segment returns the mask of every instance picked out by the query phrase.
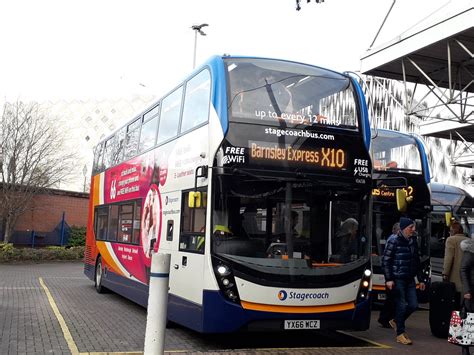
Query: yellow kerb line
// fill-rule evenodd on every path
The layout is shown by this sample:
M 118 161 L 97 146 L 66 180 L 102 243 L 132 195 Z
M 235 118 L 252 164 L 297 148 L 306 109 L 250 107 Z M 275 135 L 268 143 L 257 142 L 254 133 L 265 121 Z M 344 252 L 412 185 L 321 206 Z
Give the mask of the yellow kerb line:
M 83 352 L 78 355 L 141 355 L 144 353 L 142 352 Z
M 64 337 L 72 354 L 73 355 L 78 355 L 79 353 L 78 349 L 68 328 L 66 323 L 59 310 L 49 290 L 45 284 L 42 278 L 40 276 L 39 281 L 47 296 L 48 300 L 59 323 L 63 332 Z
M 337 332 L 341 333 L 354 338 L 364 341 L 377 347 L 378 348 L 389 349 L 393 348 L 391 346 L 375 342 L 371 340 L 367 339 L 363 337 L 357 336 L 347 332 L 338 330 Z M 366 347 L 358 347 L 359 349 L 362 348 L 368 348 Z
M 74 341 L 65 321 L 60 312 L 49 290 L 45 284 L 42 278 L 40 276 L 39 281 L 47 296 L 48 300 L 59 323 L 63 332 L 64 337 L 72 354 L 73 355 L 117 355 L 126 354 L 130 355 L 143 354 L 143 352 L 84 352 L 80 353 Z M 347 333 L 343 331 L 337 331 L 343 334 L 362 340 L 373 345 L 377 348 L 391 349 L 391 347 L 387 345 L 382 344 L 372 341 L 362 337 L 354 336 L 353 334 Z M 320 348 L 307 348 L 310 349 L 344 349 L 342 348 L 352 349 L 356 348 L 359 349 L 364 348 L 368 349 L 373 347 L 344 347 L 328 348 L 322 347 Z M 184 352 L 184 350 L 173 350 L 169 351 L 165 351 L 165 353 L 177 353 Z M 284 348 L 277 348 L 278 350 L 282 350 Z M 261 350 L 267 350 L 272 348 L 266 349 L 258 349 Z M 292 350 L 296 350 L 293 347 Z

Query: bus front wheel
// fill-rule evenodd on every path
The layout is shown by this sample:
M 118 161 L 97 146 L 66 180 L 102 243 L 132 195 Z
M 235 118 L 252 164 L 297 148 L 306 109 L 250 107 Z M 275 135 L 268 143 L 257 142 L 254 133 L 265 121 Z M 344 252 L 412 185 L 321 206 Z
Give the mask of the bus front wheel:
M 98 293 L 104 293 L 106 292 L 106 288 L 102 285 L 103 279 L 103 268 L 102 264 L 101 257 L 99 257 L 96 264 L 95 273 L 95 288 Z

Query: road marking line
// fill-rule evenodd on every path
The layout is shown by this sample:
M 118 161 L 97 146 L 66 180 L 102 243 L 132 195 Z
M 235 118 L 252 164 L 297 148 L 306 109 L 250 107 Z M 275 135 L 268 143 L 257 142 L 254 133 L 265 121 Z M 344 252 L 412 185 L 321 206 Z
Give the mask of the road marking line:
M 18 287 L 10 286 L 6 286 L 4 287 L 0 287 L 0 290 L 22 290 L 37 289 L 41 289 L 41 287 Z
M 208 351 L 221 352 L 226 353 L 231 351 L 236 352 L 242 352 L 275 351 L 300 351 L 323 350 L 351 350 L 358 349 L 356 350 L 373 349 L 391 349 L 391 347 L 383 344 L 378 344 L 362 338 L 358 338 L 360 339 L 377 345 L 371 346 L 341 346 L 311 347 L 307 347 L 275 348 L 255 348 L 249 349 L 245 348 L 239 349 L 232 349 L 206 350 Z M 187 353 L 191 351 L 183 349 L 184 350 L 165 350 L 165 353 Z M 114 353 L 107 353 L 110 354 L 116 354 Z
M 43 281 L 44 280 L 39 276 L 39 281 L 47 296 L 48 300 L 59 323 L 63 332 L 64 337 L 70 350 L 73 355 L 78 355 L 79 351 L 68 328 L 66 323 L 59 310 L 49 290 Z
M 357 336 L 347 332 L 338 330 L 340 331 L 336 331 L 338 332 L 345 335 L 361 340 L 374 345 L 378 348 L 389 349 L 393 348 L 392 347 L 388 345 L 375 342 L 375 341 L 370 340 L 363 337 Z M 364 348 L 366 347 L 361 347 Z
M 145 353 L 141 352 L 135 352 L 131 351 L 133 352 L 84 352 L 78 354 L 80 355 L 142 355 Z

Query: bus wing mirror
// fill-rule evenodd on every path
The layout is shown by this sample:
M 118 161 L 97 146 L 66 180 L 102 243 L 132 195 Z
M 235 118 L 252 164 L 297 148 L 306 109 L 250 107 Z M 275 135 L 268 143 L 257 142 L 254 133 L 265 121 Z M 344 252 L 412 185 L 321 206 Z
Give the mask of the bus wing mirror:
M 188 207 L 191 208 L 200 208 L 201 206 L 201 192 L 199 191 L 190 191 L 188 195 Z
M 452 218 L 453 218 L 452 213 L 453 212 L 446 212 L 445 215 L 446 226 L 449 227 L 451 226 Z
M 396 196 L 397 208 L 399 212 L 405 212 L 407 208 L 407 195 L 405 190 L 403 189 L 396 189 Z

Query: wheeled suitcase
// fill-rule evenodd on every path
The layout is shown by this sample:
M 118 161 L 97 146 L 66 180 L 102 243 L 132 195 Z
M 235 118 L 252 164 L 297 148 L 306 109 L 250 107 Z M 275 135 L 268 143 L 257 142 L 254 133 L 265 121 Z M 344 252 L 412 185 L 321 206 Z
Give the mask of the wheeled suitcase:
M 444 282 L 433 282 L 430 287 L 429 308 L 429 318 L 430 328 L 433 335 L 440 338 L 447 338 L 448 336 L 451 314 L 455 308 L 456 300 L 456 293 L 455 284 L 451 282 Z

